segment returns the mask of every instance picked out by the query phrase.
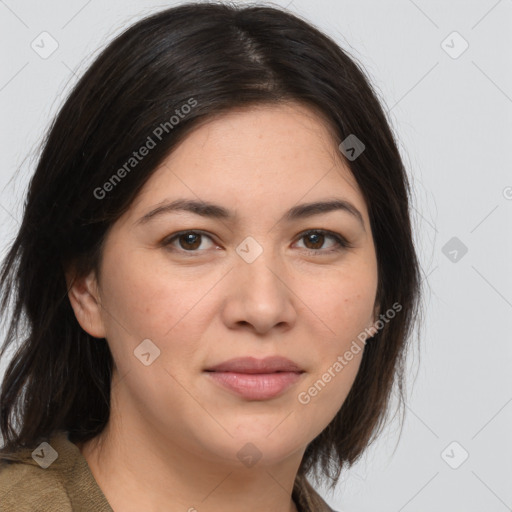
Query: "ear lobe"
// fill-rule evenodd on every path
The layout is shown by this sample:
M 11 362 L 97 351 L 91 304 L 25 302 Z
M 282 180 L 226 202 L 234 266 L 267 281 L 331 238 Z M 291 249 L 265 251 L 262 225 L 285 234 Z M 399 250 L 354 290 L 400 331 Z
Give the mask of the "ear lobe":
M 101 313 L 102 308 L 98 288 L 96 277 L 93 270 L 89 275 L 81 277 L 73 277 L 71 272 L 66 272 L 66 280 L 68 288 L 68 296 L 76 318 L 82 329 L 92 336 L 98 338 L 105 338 L 105 330 Z

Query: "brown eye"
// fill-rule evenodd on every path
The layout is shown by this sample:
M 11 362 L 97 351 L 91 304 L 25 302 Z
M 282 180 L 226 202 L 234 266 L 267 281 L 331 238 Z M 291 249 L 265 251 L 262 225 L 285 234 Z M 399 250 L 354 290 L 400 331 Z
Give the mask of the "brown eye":
M 350 245 L 346 239 L 339 234 L 323 230 L 311 230 L 301 234 L 298 240 L 304 240 L 305 250 L 311 254 L 318 255 L 331 253 L 345 249 L 350 247 Z M 322 248 L 328 238 L 335 242 L 328 248 Z
M 325 239 L 325 235 L 318 233 L 313 233 L 303 236 L 303 238 L 307 241 L 306 246 L 307 248 L 312 249 L 321 249 Z M 308 246 L 309 243 L 311 243 L 311 246 Z
M 201 238 L 201 234 L 189 233 L 188 234 L 180 235 L 178 238 L 181 248 L 188 250 L 192 250 L 196 249 L 200 246 Z
M 179 252 L 199 253 L 204 251 L 209 248 L 208 246 L 201 249 L 198 249 L 205 243 L 202 243 L 206 240 L 212 241 L 211 237 L 203 233 L 195 231 L 184 231 L 173 235 L 162 242 L 163 246 L 168 246 L 173 250 Z

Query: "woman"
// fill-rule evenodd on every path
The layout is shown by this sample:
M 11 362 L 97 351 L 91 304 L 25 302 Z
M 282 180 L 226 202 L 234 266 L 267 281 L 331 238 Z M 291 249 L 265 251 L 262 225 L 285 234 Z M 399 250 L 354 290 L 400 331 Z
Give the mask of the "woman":
M 171 8 L 144 19 L 121 34 L 98 57 L 73 90 L 51 126 L 28 192 L 22 226 L 4 261 L 1 277 L 3 317 L 11 300 L 14 306 L 2 353 L 22 335 L 17 331 L 26 314 L 28 331 L 6 372 L 0 394 L 3 445 L 0 469 L 1 510 L 63 510 L 332 511 L 306 478 L 326 477 L 334 487 L 342 470 L 358 459 L 383 425 L 393 384 L 402 387 L 405 351 L 418 308 L 419 270 L 411 233 L 407 178 L 393 135 L 374 92 L 359 66 L 329 38 L 291 13 L 268 7 L 241 7 L 200 3 Z

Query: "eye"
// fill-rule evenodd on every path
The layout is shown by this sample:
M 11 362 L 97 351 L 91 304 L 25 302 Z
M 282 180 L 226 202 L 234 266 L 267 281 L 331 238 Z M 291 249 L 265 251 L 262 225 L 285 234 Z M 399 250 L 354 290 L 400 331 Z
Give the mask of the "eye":
M 320 229 L 316 229 L 306 231 L 300 234 L 298 239 L 307 241 L 304 250 L 311 255 L 323 255 L 331 253 L 338 252 L 351 247 L 350 243 L 342 236 L 336 233 Z M 172 250 L 184 254 L 189 253 L 190 256 L 195 255 L 212 247 L 212 245 L 200 249 L 205 239 L 209 240 L 213 244 L 213 238 L 200 230 L 190 230 L 176 233 L 163 240 L 162 245 L 168 247 Z M 332 240 L 330 248 L 322 249 L 327 239 Z
M 304 232 L 299 235 L 299 240 L 306 239 L 306 244 L 311 247 L 305 247 L 306 252 L 313 255 L 319 255 L 341 251 L 350 247 L 352 247 L 347 240 L 342 236 L 336 233 L 320 229 L 315 229 Z M 326 239 L 332 239 L 334 242 L 329 249 L 321 249 L 324 244 Z
M 173 246 L 175 240 L 179 245 L 179 247 L 172 247 L 170 248 L 182 252 L 188 252 L 190 253 L 201 252 L 197 250 L 202 244 L 203 239 L 208 239 L 213 242 L 211 237 L 200 231 L 192 230 L 177 233 L 166 239 L 161 243 L 166 246 Z M 203 248 L 200 250 L 205 250 L 209 248 Z

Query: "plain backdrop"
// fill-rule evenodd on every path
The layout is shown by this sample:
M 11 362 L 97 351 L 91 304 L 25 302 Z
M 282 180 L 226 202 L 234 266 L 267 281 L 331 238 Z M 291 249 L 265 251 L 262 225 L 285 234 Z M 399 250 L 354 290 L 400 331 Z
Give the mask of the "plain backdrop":
M 368 450 L 363 458 L 342 476 L 334 493 L 319 489 L 330 505 L 341 512 L 500 512 L 512 509 L 512 350 L 510 328 L 512 317 L 512 52 L 512 1 L 340 0 L 286 0 L 274 2 L 308 19 L 331 36 L 366 68 L 393 125 L 414 187 L 414 226 L 426 290 L 420 348 L 411 352 L 406 416 L 401 436 L 398 421 L 391 422 L 381 437 Z M 69 89 L 98 53 L 119 32 L 143 16 L 177 3 L 146 0 L 70 1 L 0 0 L 0 158 L 0 244 L 3 255 L 19 223 L 27 184 L 34 169 L 37 146 Z M 42 55 L 33 49 L 44 36 L 46 52 L 58 45 L 52 55 Z

